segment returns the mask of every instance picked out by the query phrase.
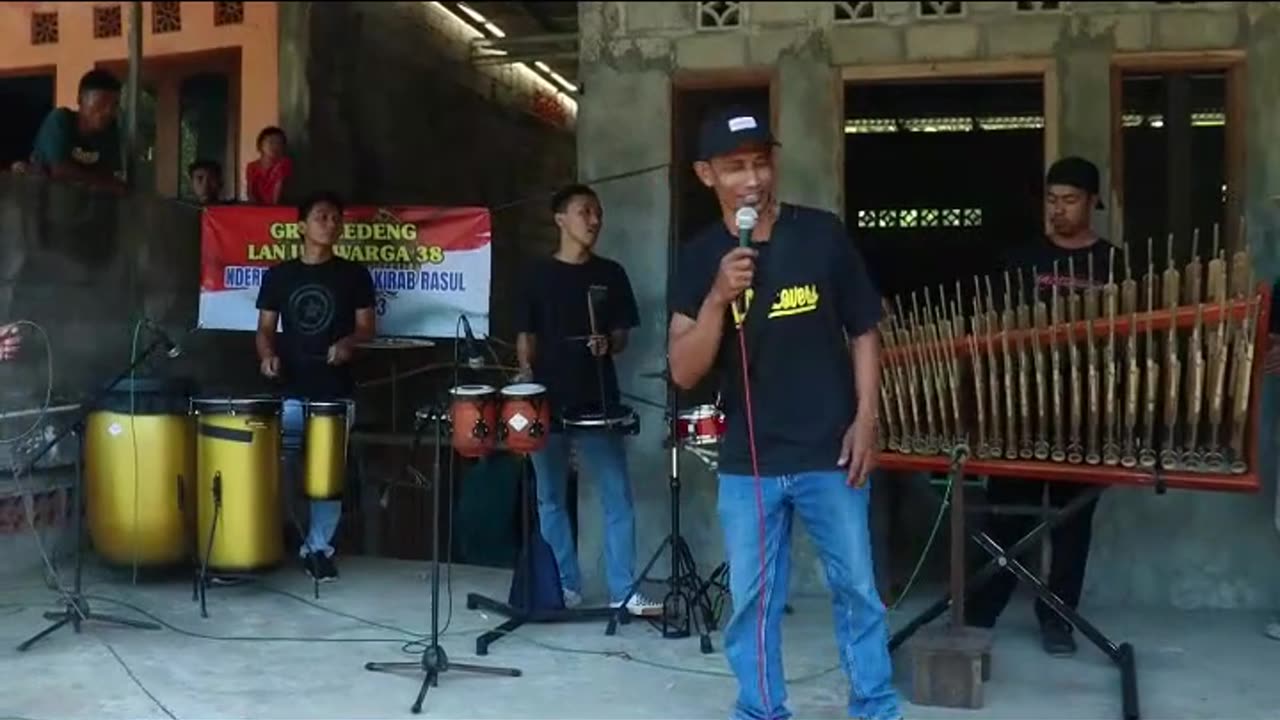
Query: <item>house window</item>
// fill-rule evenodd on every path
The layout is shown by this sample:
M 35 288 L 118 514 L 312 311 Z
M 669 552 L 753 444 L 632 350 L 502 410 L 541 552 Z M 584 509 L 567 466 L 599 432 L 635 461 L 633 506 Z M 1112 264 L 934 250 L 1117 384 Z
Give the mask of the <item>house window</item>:
M 703 29 L 721 29 L 737 27 L 741 25 L 741 2 L 719 1 L 717 2 L 699 2 L 698 28 Z
M 152 2 L 152 33 L 157 34 L 181 31 L 181 14 L 179 2 Z
M 94 6 L 94 37 L 99 39 L 119 37 L 122 35 L 122 10 L 120 5 L 111 5 L 107 6 Z
M 31 41 L 33 45 L 56 44 L 59 40 L 59 20 L 57 12 L 34 12 L 31 16 Z
M 244 2 L 214 2 L 214 26 L 233 25 L 243 24 L 244 20 Z

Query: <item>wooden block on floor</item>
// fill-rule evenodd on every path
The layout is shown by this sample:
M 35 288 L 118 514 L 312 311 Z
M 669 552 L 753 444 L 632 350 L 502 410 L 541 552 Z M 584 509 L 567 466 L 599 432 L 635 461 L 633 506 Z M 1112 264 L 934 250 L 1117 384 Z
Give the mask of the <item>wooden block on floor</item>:
M 912 669 L 912 703 L 919 705 L 974 709 L 983 708 L 982 683 L 990 677 L 990 653 L 992 638 L 991 631 L 974 628 L 953 629 L 949 626 L 922 630 L 907 643 Z

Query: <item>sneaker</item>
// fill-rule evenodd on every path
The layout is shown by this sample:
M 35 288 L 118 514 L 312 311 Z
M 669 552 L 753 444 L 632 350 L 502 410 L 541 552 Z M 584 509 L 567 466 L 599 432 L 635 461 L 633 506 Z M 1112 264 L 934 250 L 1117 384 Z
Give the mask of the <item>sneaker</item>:
M 562 591 L 564 606 L 567 609 L 572 609 L 576 608 L 582 604 L 583 598 L 579 593 L 569 589 L 563 589 Z
M 661 616 L 663 612 L 663 604 L 652 600 L 640 593 L 634 593 L 625 605 L 630 614 L 638 616 Z M 613 608 L 617 608 L 622 604 L 619 602 L 613 602 L 609 605 Z
M 338 571 L 331 557 L 322 552 L 312 552 L 305 557 L 303 561 L 304 569 L 310 577 L 320 582 L 331 582 L 338 579 Z
M 1074 655 L 1077 650 L 1070 625 L 1057 619 L 1044 622 L 1041 627 L 1042 643 L 1045 652 L 1052 656 L 1059 657 L 1066 657 Z
M 1280 640 L 1280 615 L 1278 615 L 1267 624 L 1264 629 L 1264 634 L 1269 638 L 1275 640 Z

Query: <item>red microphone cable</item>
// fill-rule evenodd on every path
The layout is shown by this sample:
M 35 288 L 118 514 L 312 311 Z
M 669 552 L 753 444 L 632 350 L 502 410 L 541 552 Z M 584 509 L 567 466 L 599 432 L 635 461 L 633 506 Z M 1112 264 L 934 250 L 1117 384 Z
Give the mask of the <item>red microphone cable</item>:
M 756 640 L 757 648 L 757 671 L 760 694 L 766 709 L 766 720 L 773 720 L 772 705 L 768 691 L 766 675 L 767 662 L 765 650 L 766 607 L 768 598 L 766 582 L 767 572 L 766 533 L 762 481 L 760 475 L 755 437 L 745 336 L 740 324 L 738 328 L 738 334 L 741 364 L 745 414 L 756 499 L 760 563 L 759 598 L 759 609 L 757 615 Z
M 757 674 L 760 694 L 764 704 L 766 720 L 773 720 L 772 705 L 767 686 L 767 664 L 765 644 L 766 615 L 768 598 L 766 580 L 768 569 L 767 558 L 766 521 L 762 487 L 754 429 L 754 417 L 751 399 L 748 356 L 743 326 L 750 308 L 749 301 L 744 299 L 742 312 L 734 312 L 739 343 L 745 414 L 756 499 L 760 565 L 759 596 L 759 607 L 756 620 Z M 739 229 L 739 247 L 748 247 L 750 232 L 755 226 L 758 216 L 754 208 L 742 206 L 734 218 Z

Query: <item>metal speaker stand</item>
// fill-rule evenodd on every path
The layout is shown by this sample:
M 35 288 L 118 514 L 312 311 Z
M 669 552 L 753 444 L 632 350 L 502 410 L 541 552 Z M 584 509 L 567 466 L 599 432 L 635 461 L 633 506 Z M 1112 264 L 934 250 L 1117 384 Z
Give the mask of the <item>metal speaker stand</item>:
M 494 667 L 451 662 L 439 642 L 440 634 L 439 622 L 440 592 L 440 487 L 442 482 L 441 463 L 441 449 L 444 442 L 442 428 L 445 413 L 434 409 L 430 415 L 435 425 L 435 455 L 433 473 L 431 510 L 433 529 L 432 547 L 431 614 L 431 636 L 419 662 L 369 662 L 364 665 L 367 671 L 384 672 L 399 670 L 421 670 L 425 674 L 418 694 L 411 708 L 411 713 L 420 714 L 428 688 L 438 685 L 439 675 L 451 670 L 507 677 L 520 677 L 523 671 L 514 668 Z M 415 447 L 410 456 L 411 464 L 416 456 L 417 439 L 423 427 L 420 420 L 415 429 Z
M 626 622 L 627 604 L 665 551 L 670 548 L 671 569 L 660 622 L 662 637 L 673 639 L 688 638 L 695 632 L 699 635 L 701 653 L 708 654 L 714 651 L 709 634 L 716 629 L 716 620 L 708 593 L 712 583 L 700 578 L 693 554 L 681 533 L 680 515 L 681 485 L 679 470 L 679 454 L 680 446 L 675 424 L 679 422 L 675 388 L 668 378 L 667 412 L 670 456 L 669 488 L 670 492 L 670 532 L 651 557 L 619 607 L 611 614 L 606 629 L 606 635 L 615 635 L 619 622 Z

